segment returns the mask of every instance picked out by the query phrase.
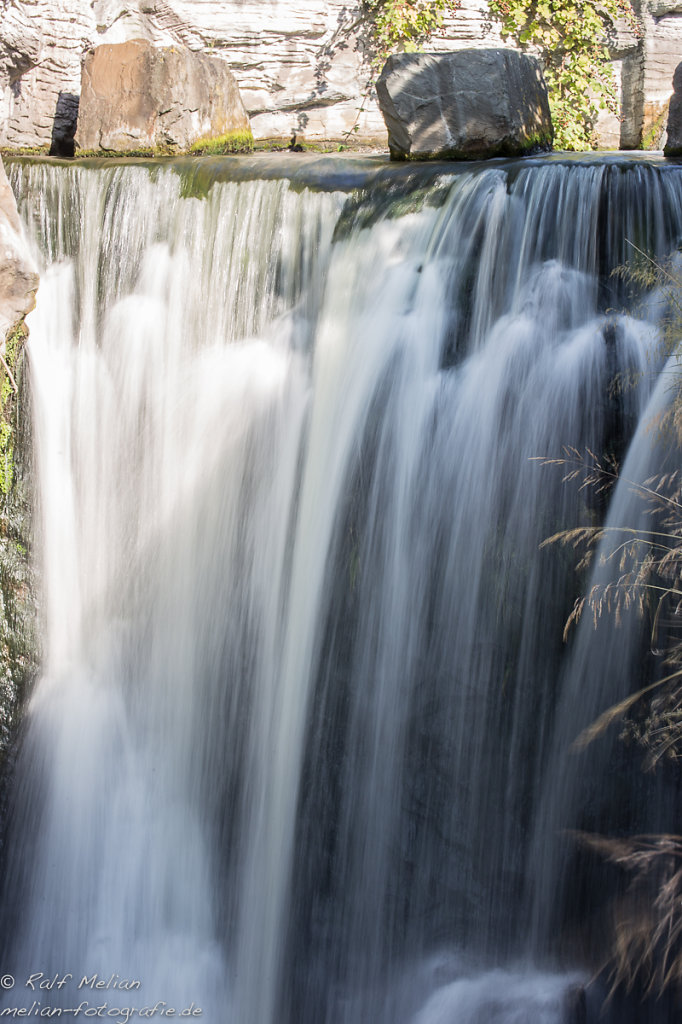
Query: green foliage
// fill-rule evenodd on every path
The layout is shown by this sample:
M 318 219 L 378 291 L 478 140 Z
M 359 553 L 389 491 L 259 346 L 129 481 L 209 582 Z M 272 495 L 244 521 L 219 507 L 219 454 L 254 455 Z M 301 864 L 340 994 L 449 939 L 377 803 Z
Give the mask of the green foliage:
M 667 105 L 662 112 L 656 117 L 646 133 L 644 135 L 641 142 L 642 150 L 663 149 L 663 136 L 666 129 L 668 114 Z
M 595 148 L 597 143 L 595 129 L 600 110 L 607 109 L 618 116 L 619 101 L 614 73 L 609 59 L 608 40 L 616 22 L 625 23 L 638 37 L 640 28 L 630 0 L 489 0 L 490 13 L 501 22 L 503 37 L 514 42 L 523 50 L 537 55 L 542 62 L 549 93 L 556 149 L 581 150 Z M 445 14 L 456 11 L 461 0 L 364 0 L 364 15 L 370 26 L 374 45 L 374 64 L 379 67 L 391 53 L 398 51 L 414 51 L 443 26 Z
M 37 624 L 36 584 L 30 554 L 34 508 L 30 484 L 31 468 L 30 418 L 18 396 L 22 376 L 23 348 L 27 332 L 22 322 L 4 340 L 2 351 L 5 365 L 0 362 L 0 392 L 3 400 L 0 415 L 0 771 L 6 771 L 8 755 L 31 679 L 36 675 L 39 654 Z
M 624 20 L 637 36 L 640 32 L 636 16 L 629 0 L 488 0 L 491 13 L 501 21 L 503 37 L 512 39 L 523 49 L 538 55 L 542 62 L 550 97 L 556 148 L 568 150 L 584 150 L 596 147 L 595 126 L 600 109 L 608 109 L 617 116 L 620 109 L 613 69 L 609 61 L 608 38 L 615 22 Z
M 645 528 L 616 524 L 563 531 L 545 541 L 581 552 L 580 568 L 597 563 L 611 571 L 603 582 L 593 583 L 587 593 L 577 601 L 567 623 L 567 630 L 587 613 L 596 625 L 603 616 L 610 616 L 616 625 L 634 626 L 627 614 L 634 612 L 647 624 L 649 675 L 641 688 L 607 709 L 578 736 L 573 746 L 578 751 L 599 739 L 609 729 L 619 724 L 621 740 L 641 755 L 644 772 L 666 767 L 668 777 L 678 779 L 682 758 L 682 474 L 679 469 L 682 446 L 682 278 L 679 260 L 657 261 L 633 244 L 635 258 L 616 274 L 638 294 L 654 289 L 664 314 L 658 354 L 674 357 L 668 365 L 669 403 L 648 429 L 660 448 L 665 470 L 643 481 L 626 480 L 614 461 L 566 447 L 562 458 L 544 461 L 562 467 L 565 480 L 598 491 L 610 490 L 618 480 L 637 496 L 649 522 Z M 629 875 L 628 889 L 613 904 L 610 947 L 606 951 L 612 987 L 631 988 L 637 979 L 646 991 L 657 995 L 669 987 L 682 988 L 682 836 L 674 834 L 680 821 L 673 820 L 670 834 L 608 837 L 578 833 L 575 838 Z
M 208 155 L 223 155 L 239 153 L 252 152 L 254 145 L 253 135 L 249 130 L 229 132 L 219 136 L 203 138 L 196 141 L 190 148 L 191 154 Z
M 19 156 L 49 156 L 49 145 L 33 147 L 18 146 L 20 147 L 0 147 L 0 157 L 5 158 L 9 158 Z
M 14 479 L 14 435 L 13 424 L 14 400 L 16 392 L 16 383 L 12 372 L 16 367 L 18 356 L 26 335 L 26 329 L 22 323 L 11 332 L 6 340 L 5 346 L 4 365 L 1 364 L 0 405 L 0 492 L 4 497 L 10 493 Z
M 76 155 L 78 159 L 101 158 L 123 159 L 127 160 L 135 158 L 154 159 L 186 155 L 187 152 L 193 155 L 221 155 L 253 152 L 254 142 L 252 132 L 248 129 L 244 131 L 227 132 L 219 136 L 208 136 L 198 139 L 186 152 L 173 147 L 160 144 L 156 146 L 125 151 L 96 149 L 97 150 L 77 150 Z
M 412 52 L 418 50 L 422 42 L 441 28 L 446 14 L 457 10 L 460 5 L 460 0 L 364 0 L 365 15 L 371 27 L 375 52 L 373 61 L 376 66 L 382 64 L 390 54 L 397 51 Z

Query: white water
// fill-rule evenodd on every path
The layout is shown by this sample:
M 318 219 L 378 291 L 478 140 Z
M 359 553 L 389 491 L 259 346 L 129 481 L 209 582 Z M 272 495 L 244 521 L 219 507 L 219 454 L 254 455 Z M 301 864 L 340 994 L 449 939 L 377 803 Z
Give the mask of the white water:
M 105 992 L 109 1008 L 165 1003 L 200 1007 L 208 1024 L 412 1022 L 418 1024 L 561 1024 L 579 975 L 535 969 L 543 948 L 529 948 L 527 922 L 536 913 L 529 867 L 545 839 L 533 840 L 562 658 L 561 633 L 574 585 L 565 563 L 537 547 L 546 535 L 586 514 L 581 500 L 531 458 L 558 453 L 563 443 L 600 449 L 618 424 L 626 431 L 646 400 L 654 327 L 633 316 L 604 316 L 596 272 L 625 258 L 627 231 L 665 253 L 682 226 L 677 178 L 631 167 L 629 184 L 600 167 L 526 168 L 510 179 L 503 167 L 446 178 L 441 202 L 396 215 L 399 201 L 359 200 L 355 217 L 343 194 L 289 190 L 285 182 L 214 184 L 207 198 L 182 198 L 180 178 L 171 171 L 14 168 L 23 213 L 45 266 L 38 309 L 30 321 L 45 626 L 43 674 L 32 696 L 15 776 L 7 845 L 4 971 L 75 975 L 48 1003 L 72 1009 L 82 976 L 140 979 L 140 993 Z M 619 368 L 643 377 L 616 409 L 607 387 Z M 31 1005 L 15 988 L 4 1006 Z M 447 951 L 438 971 L 426 966 Z

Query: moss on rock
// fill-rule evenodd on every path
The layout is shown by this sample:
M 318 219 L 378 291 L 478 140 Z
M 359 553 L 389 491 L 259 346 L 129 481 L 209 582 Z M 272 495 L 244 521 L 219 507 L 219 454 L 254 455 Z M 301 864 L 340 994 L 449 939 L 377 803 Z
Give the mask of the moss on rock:
M 190 147 L 190 153 L 197 155 L 224 155 L 240 153 L 249 153 L 253 151 L 254 143 L 252 132 L 248 130 L 225 133 L 219 136 L 200 138 Z
M 6 761 L 19 721 L 21 708 L 37 668 L 38 652 L 36 581 L 31 559 L 33 494 L 29 390 L 27 386 L 25 344 L 27 330 L 22 320 L 10 333 L 6 341 L 4 365 L 0 365 L 2 408 L 0 412 L 0 771 Z

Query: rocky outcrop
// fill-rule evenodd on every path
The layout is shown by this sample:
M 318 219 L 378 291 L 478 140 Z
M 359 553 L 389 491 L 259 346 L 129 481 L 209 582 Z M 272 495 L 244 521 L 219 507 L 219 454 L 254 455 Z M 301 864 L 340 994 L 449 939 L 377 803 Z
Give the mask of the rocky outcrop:
M 384 124 L 370 85 L 373 74 L 359 0 L 282 0 L 274 5 L 258 0 L 43 0 L 0 0 L 0 145 L 52 148 L 52 152 L 68 152 L 72 142 L 80 85 L 81 57 L 96 45 L 144 38 L 158 46 L 183 45 L 193 51 L 217 54 L 225 60 L 237 79 L 256 139 L 289 137 L 293 130 L 306 138 L 343 140 L 347 132 L 359 140 L 386 142 Z M 672 75 L 682 52 L 682 0 L 637 0 L 642 32 L 638 38 L 623 26 L 615 26 L 608 41 L 622 101 L 622 118 L 605 113 L 598 123 L 602 145 L 629 147 L 658 142 L 656 130 L 663 123 Z M 463 0 L 456 12 L 447 17 L 443 32 L 432 40 L 431 48 L 441 51 L 502 46 L 498 24 L 490 18 L 487 0 Z
M 24 75 L 38 64 L 41 48 L 41 38 L 40 33 L 30 19 L 26 10 L 15 5 L 8 6 L 0 1 L 0 144 L 2 140 L 2 126 L 8 124 L 14 96 Z
M 75 143 L 79 149 L 125 152 L 160 148 L 185 152 L 199 139 L 250 134 L 249 122 L 236 82 L 225 61 L 188 50 L 185 46 L 155 47 L 148 40 L 138 39 L 124 43 L 100 46 L 86 55 L 83 66 L 80 102 Z
M 4 66 L 0 68 L 0 87 L 3 96 L 0 112 L 0 146 L 23 147 L 41 147 L 58 152 L 64 143 L 67 149 L 75 127 L 75 115 L 80 88 L 81 58 L 96 33 L 92 9 L 85 0 L 5 0 L 0 0 L 0 25 L 9 23 L 24 27 L 19 28 L 24 62 L 29 68 L 20 74 L 8 75 Z M 64 128 L 64 116 L 68 110 L 67 122 Z M 65 130 L 66 140 L 59 137 Z
M 37 612 L 35 571 L 31 561 L 32 511 L 30 421 L 30 397 L 25 386 L 23 343 L 27 333 L 22 319 L 34 306 L 38 277 L 26 245 L 13 194 L 0 159 L 0 393 L 0 613 L 0 778 L 3 773 L 8 752 L 15 735 L 21 708 L 37 666 Z
M 4 354 L 4 343 L 7 336 L 35 305 L 35 295 L 38 285 L 38 275 L 25 241 L 14 198 L 1 161 L 0 162 L 0 354 Z
M 379 102 L 388 129 L 390 154 L 393 159 L 471 159 L 520 155 L 534 150 L 551 148 L 552 128 L 547 89 L 537 60 L 509 49 L 477 49 L 448 54 L 429 54 L 409 53 L 390 56 L 377 83 Z
M 667 126 L 667 138 L 664 152 L 667 157 L 682 157 L 682 62 L 677 67 L 673 79 L 673 94 L 669 103 Z
M 636 48 L 623 62 L 623 118 L 620 137 L 621 148 L 661 148 L 665 142 L 664 138 L 668 104 L 671 94 L 671 80 L 682 55 L 682 0 L 647 0 L 638 6 L 641 34 Z

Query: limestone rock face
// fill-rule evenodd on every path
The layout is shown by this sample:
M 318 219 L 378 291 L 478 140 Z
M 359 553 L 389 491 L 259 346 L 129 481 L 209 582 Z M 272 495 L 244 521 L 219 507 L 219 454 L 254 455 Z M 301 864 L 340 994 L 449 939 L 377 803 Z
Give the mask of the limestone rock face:
M 361 0 L 280 0 L 276 4 L 258 0 L 0 0 L 0 26 L 10 13 L 29 27 L 33 39 L 33 60 L 11 90 L 3 66 L 15 59 L 0 52 L 0 145 L 46 147 L 68 153 L 69 127 L 72 140 L 79 94 L 82 56 L 95 46 L 144 38 L 158 46 L 182 45 L 193 51 L 222 56 L 236 77 L 255 138 L 289 138 L 294 131 L 311 140 L 354 138 L 385 145 L 385 126 L 370 83 L 373 77 L 367 32 L 361 21 Z M 448 17 L 438 41 L 438 49 L 502 45 L 498 26 L 490 20 L 486 0 L 463 0 L 456 13 Z M 16 45 L 25 47 L 19 32 Z M 58 106 L 60 125 L 54 126 Z
M 249 131 L 249 122 L 236 82 L 225 61 L 179 47 L 155 47 L 148 40 L 139 39 L 119 44 L 103 45 L 88 53 L 84 62 L 76 138 L 77 147 L 84 150 L 101 150 L 123 152 L 160 146 L 186 151 L 197 139 Z
M 81 58 L 95 32 L 93 13 L 88 0 L 0 0 L 0 35 L 6 32 L 5 26 L 9 25 L 19 33 L 19 62 L 26 70 L 19 72 L 16 57 L 11 67 L 4 61 L 0 49 L 0 146 L 54 148 L 55 153 L 61 151 L 62 141 L 60 134 L 66 126 L 67 144 L 72 140 L 80 85 L 80 68 Z
M 682 157 L 682 62 L 677 66 L 673 79 L 673 87 L 674 91 L 669 103 L 667 127 L 667 139 L 664 151 L 665 155 L 671 157 Z
M 547 91 L 538 62 L 533 58 L 505 49 L 475 49 L 446 54 L 398 54 L 388 58 L 377 84 L 377 92 L 389 135 L 389 148 L 393 159 L 467 159 L 519 155 L 538 148 L 551 148 L 552 130 Z
M 623 61 L 623 119 L 620 137 L 620 148 L 661 148 L 664 142 L 668 103 L 671 95 L 671 80 L 682 55 L 682 0 L 645 0 L 639 7 L 640 35 L 636 49 Z
M 0 352 L 4 349 L 5 337 L 35 305 L 35 295 L 38 285 L 38 275 L 25 241 L 14 198 L 1 159 L 0 162 Z
M 16 81 L 29 69 L 36 66 L 39 61 L 42 41 L 40 32 L 32 22 L 26 10 L 15 6 L 10 6 L 2 10 L 0 21 L 0 67 L 3 75 L 10 84 Z
M 288 138 L 293 131 L 311 140 L 351 138 L 385 144 L 385 127 L 371 84 L 373 74 L 367 29 L 361 21 L 361 0 L 138 0 L 0 0 L 0 146 L 39 146 L 66 153 L 72 143 L 79 96 L 82 56 L 95 46 L 145 38 L 157 46 L 182 45 L 193 51 L 221 56 L 236 77 L 255 138 Z M 601 145 L 629 148 L 658 143 L 658 129 L 663 130 L 671 77 L 682 53 L 682 0 L 638 0 L 640 32 L 634 36 L 625 26 L 615 25 L 608 41 L 622 105 L 620 118 L 604 112 L 598 126 Z M 463 0 L 430 45 L 440 51 L 502 46 L 499 26 L 490 16 L 487 0 Z

